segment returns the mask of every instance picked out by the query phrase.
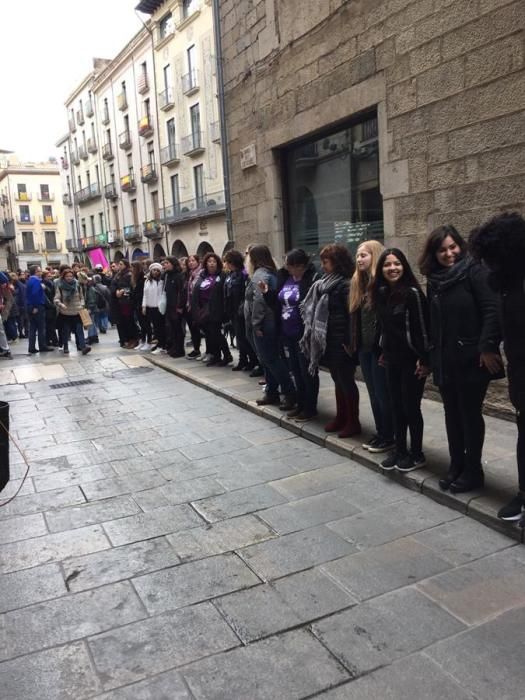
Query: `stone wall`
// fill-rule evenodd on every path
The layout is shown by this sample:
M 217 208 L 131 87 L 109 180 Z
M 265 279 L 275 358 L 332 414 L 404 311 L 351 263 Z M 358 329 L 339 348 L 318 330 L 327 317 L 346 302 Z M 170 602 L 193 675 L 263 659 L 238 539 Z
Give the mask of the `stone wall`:
M 380 133 L 381 190 L 384 198 L 385 238 L 392 244 L 398 244 L 414 257 L 426 233 L 442 222 L 452 222 L 464 233 L 491 213 L 504 208 L 523 209 L 525 198 L 525 0 L 235 0 L 220 0 L 234 233 L 238 248 L 254 241 L 267 242 L 279 256 L 285 248 L 279 147 L 373 107 L 377 107 Z M 256 147 L 257 165 L 242 171 L 240 165 L 240 150 L 253 143 Z

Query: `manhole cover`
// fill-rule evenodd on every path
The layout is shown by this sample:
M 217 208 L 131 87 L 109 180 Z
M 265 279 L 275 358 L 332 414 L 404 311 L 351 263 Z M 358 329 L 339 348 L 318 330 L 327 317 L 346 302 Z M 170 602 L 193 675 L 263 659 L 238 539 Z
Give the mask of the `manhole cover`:
M 135 376 L 149 373 L 154 371 L 154 367 L 135 367 L 137 368 L 132 368 L 120 370 L 104 373 L 104 376 L 118 379 L 129 378 L 135 377 Z
M 74 380 L 66 382 L 49 385 L 49 389 L 59 389 L 72 387 L 84 385 L 94 384 L 95 382 L 91 379 L 84 379 L 82 380 Z

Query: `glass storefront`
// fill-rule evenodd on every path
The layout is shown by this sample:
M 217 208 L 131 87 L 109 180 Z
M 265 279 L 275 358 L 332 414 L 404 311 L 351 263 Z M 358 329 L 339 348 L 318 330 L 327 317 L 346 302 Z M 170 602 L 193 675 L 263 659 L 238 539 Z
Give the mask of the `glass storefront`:
M 359 242 L 369 239 L 383 240 L 383 211 L 382 198 L 379 187 L 379 161 L 377 116 L 369 115 L 344 128 L 289 148 L 286 152 L 287 210 L 289 241 L 290 247 L 301 247 L 315 257 L 324 245 L 335 242 L 348 244 L 354 254 Z

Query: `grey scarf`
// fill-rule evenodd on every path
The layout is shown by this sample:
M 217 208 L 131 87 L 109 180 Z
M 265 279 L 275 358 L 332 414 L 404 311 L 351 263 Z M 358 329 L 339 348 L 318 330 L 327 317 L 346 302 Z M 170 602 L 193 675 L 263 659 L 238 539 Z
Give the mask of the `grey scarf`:
M 327 333 L 329 313 L 329 293 L 344 279 L 341 275 L 333 273 L 324 276 L 312 285 L 305 299 L 300 305 L 300 310 L 304 325 L 304 333 L 300 341 L 300 349 L 308 360 L 310 374 L 315 375 L 326 349 Z

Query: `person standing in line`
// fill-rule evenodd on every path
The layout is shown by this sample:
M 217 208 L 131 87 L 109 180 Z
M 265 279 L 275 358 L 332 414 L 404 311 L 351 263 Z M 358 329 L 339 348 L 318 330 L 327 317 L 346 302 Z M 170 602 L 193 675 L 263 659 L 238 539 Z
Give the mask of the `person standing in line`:
M 162 275 L 162 264 L 154 262 L 150 264 L 148 274 L 145 280 L 142 302 L 142 314 L 146 321 L 146 331 L 147 335 L 146 340 L 147 346 L 151 347 L 153 336 L 156 341 L 156 345 L 152 351 L 152 354 L 166 353 L 166 335 L 165 320 L 159 309 L 159 305 L 164 289 L 164 282 L 161 277 Z
M 26 299 L 29 318 L 29 333 L 28 354 L 35 354 L 38 352 L 51 352 L 53 348 L 48 347 L 46 343 L 45 314 L 45 296 L 44 287 L 42 281 L 42 270 L 40 266 L 31 266 L 30 271 L 30 277 L 27 283 L 26 292 Z M 38 351 L 36 348 L 36 341 L 38 335 Z
M 217 254 L 209 252 L 204 257 L 201 275 L 194 285 L 192 303 L 192 317 L 204 331 L 207 348 L 210 354 L 210 359 L 206 362 L 207 366 L 226 366 L 234 361 L 222 329 L 222 324 L 224 320 L 224 275 L 222 271 L 222 260 Z
M 82 286 L 75 277 L 72 270 L 67 269 L 62 272 L 56 288 L 54 301 L 62 320 L 61 325 L 63 332 L 62 336 L 63 342 L 63 354 L 69 355 L 69 341 L 70 333 L 73 332 L 75 336 L 77 348 L 81 351 L 82 355 L 86 355 L 91 351 L 91 347 L 86 345 L 83 325 L 80 316 L 81 309 L 85 309 L 85 299 Z
M 126 259 L 121 259 L 118 264 L 118 271 L 112 280 L 111 289 L 112 306 L 111 309 L 112 320 L 116 322 L 120 345 L 125 349 L 131 350 L 135 348 L 138 343 L 139 332 L 135 320 L 133 308 L 131 300 L 131 293 L 132 289 L 130 265 Z
M 461 493 L 483 487 L 482 453 L 485 431 L 482 409 L 489 382 L 504 377 L 502 360 L 499 351 L 501 339 L 501 324 L 498 295 L 488 285 L 489 268 L 476 262 L 467 254 L 467 243 L 453 226 L 445 225 L 434 230 L 428 237 L 419 262 L 421 273 L 427 277 L 427 296 L 430 308 L 431 350 L 430 360 L 434 381 L 440 392 L 443 401 L 450 460 L 448 473 L 439 480 L 440 489 Z
M 266 380 L 266 391 L 264 396 L 256 401 L 258 405 L 278 405 L 282 411 L 290 411 L 296 406 L 296 392 L 289 372 L 280 351 L 275 308 L 268 303 L 262 290 L 275 294 L 277 286 L 276 266 L 268 247 L 264 245 L 256 245 L 249 248 L 249 269 L 250 279 L 246 289 L 244 310 L 247 336 L 263 367 Z
M 201 329 L 193 312 L 193 292 L 195 285 L 201 274 L 202 270 L 199 255 L 190 255 L 187 259 L 187 265 L 188 271 L 186 285 L 186 300 L 184 316 L 190 331 L 193 348 L 186 356 L 188 360 L 194 360 L 201 359 Z M 207 347 L 205 355 L 209 355 Z
M 109 324 L 108 315 L 110 299 L 110 293 L 108 287 L 103 283 L 100 275 L 96 274 L 93 275 L 93 279 L 96 296 L 96 300 L 95 323 L 98 329 L 101 334 L 106 334 Z
M 19 310 L 18 325 L 18 332 L 19 338 L 27 338 L 28 336 L 29 323 L 27 311 L 26 291 L 27 283 L 24 274 L 21 272 L 17 274 L 18 280 L 16 287 L 15 296 Z
M 248 275 L 244 267 L 244 257 L 238 250 L 229 250 L 224 257 L 224 261 L 227 272 L 224 285 L 225 299 L 225 309 L 226 315 L 232 325 L 239 352 L 239 359 L 237 365 L 233 366 L 232 371 L 252 371 L 257 364 L 257 358 L 246 336 L 246 329 L 244 315 L 244 304 L 246 287 L 248 280 Z
M 92 323 L 88 328 L 88 335 L 86 342 L 88 345 L 99 344 L 98 329 L 96 322 L 97 304 L 97 295 L 94 281 L 92 277 L 88 277 L 85 286 L 82 288 L 85 295 L 85 305 L 90 315 Z
M 379 362 L 381 351 L 378 344 L 379 336 L 376 313 L 372 307 L 370 291 L 375 279 L 377 263 L 384 249 L 382 244 L 372 239 L 359 244 L 356 254 L 356 269 L 352 277 L 350 287 L 350 300 L 352 353 L 357 353 L 362 374 L 369 395 L 376 431 L 372 438 L 361 446 L 373 454 L 391 451 L 394 446 L 394 434 L 391 405 L 388 389 L 385 369 Z
M 140 343 L 136 348 L 137 351 L 150 351 L 154 347 L 148 339 L 148 330 L 152 333 L 147 319 L 142 309 L 143 305 L 143 301 L 145 280 L 145 275 L 142 262 L 135 261 L 131 263 L 131 302 L 136 319 L 140 329 Z
M 172 256 L 168 256 L 163 260 L 164 278 L 164 292 L 166 296 L 166 310 L 165 314 L 166 336 L 166 349 L 170 357 L 177 358 L 185 357 L 184 340 L 183 318 L 185 299 L 184 295 L 185 291 L 185 278 L 178 259 Z
M 7 337 L 1 317 L 4 313 L 4 310 L 7 309 L 9 301 L 12 300 L 12 294 L 8 291 L 9 283 L 9 279 L 7 275 L 0 271 L 0 357 L 8 359 L 11 359 L 11 354 Z
M 54 302 L 55 290 L 55 286 L 50 273 L 46 271 L 42 273 L 42 280 L 46 298 L 45 321 L 46 319 L 46 339 L 48 346 L 57 347 L 59 343 L 57 333 L 57 310 Z
M 509 521 L 519 521 L 520 527 L 525 527 L 525 270 L 522 263 L 525 258 L 525 219 L 517 212 L 506 212 L 493 217 L 471 233 L 469 240 L 472 252 L 475 258 L 484 262 L 490 270 L 489 281 L 491 287 L 501 295 L 504 344 L 509 386 L 509 397 L 516 411 L 516 420 L 518 432 L 517 447 L 518 493 L 498 511 L 498 518 Z
M 424 424 L 421 408 L 421 404 L 429 363 L 428 307 L 425 297 L 403 252 L 395 247 L 384 251 L 378 261 L 375 280 L 372 289 L 372 302 L 378 318 L 381 335 L 380 343 L 382 351 L 380 362 L 385 364 L 393 414 L 396 448 L 380 465 L 386 470 L 396 469 L 402 472 L 409 472 L 426 464 L 422 447 Z M 410 452 L 407 446 L 407 428 L 410 432 L 411 444 Z
M 314 373 L 320 365 L 327 366 L 335 386 L 336 406 L 336 417 L 325 426 L 325 432 L 337 432 L 339 437 L 344 438 L 360 434 L 362 429 L 359 420 L 359 391 L 355 381 L 356 357 L 351 354 L 350 319 L 348 303 L 350 280 L 355 268 L 351 253 L 344 244 L 330 244 L 321 249 L 320 256 L 323 273 L 322 278 L 314 283 L 301 306 L 301 310 L 305 329 L 300 343 L 300 347 L 308 360 L 310 374 Z

